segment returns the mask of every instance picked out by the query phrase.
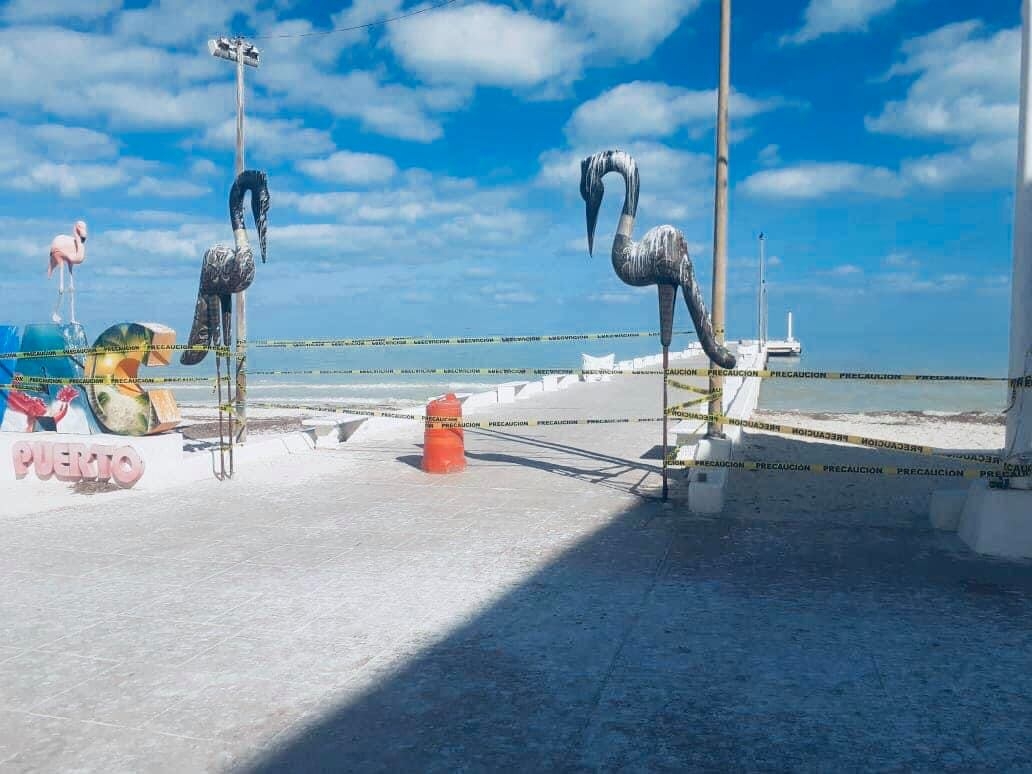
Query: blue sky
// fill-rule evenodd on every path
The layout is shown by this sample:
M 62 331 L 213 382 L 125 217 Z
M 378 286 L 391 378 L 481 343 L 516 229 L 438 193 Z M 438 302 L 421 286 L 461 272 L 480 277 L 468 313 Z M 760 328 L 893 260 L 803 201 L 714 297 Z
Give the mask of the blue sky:
M 284 38 L 371 21 L 421 7 L 402 0 L 313 3 L 285 1 L 123 2 L 115 0 L 12 0 L 0 6 L 0 92 L 3 154 L 0 158 L 0 322 L 45 321 L 57 289 L 45 276 L 50 239 L 82 217 L 91 227 L 87 261 L 78 273 L 79 315 L 92 337 L 116 321 L 156 320 L 188 334 L 202 252 L 214 242 L 231 240 L 225 200 L 232 174 L 234 133 L 233 66 L 207 54 L 206 39 L 229 32 L 250 35 L 263 52 L 262 67 L 247 72 L 247 165 L 268 170 L 273 199 L 268 257 L 249 295 L 250 336 L 263 337 L 526 332 L 656 328 L 655 290 L 627 288 L 614 276 L 606 254 L 621 202 L 617 185 L 603 204 L 596 257 L 588 259 L 577 161 L 590 152 L 620 146 L 638 158 L 642 188 L 637 233 L 668 221 L 684 230 L 709 300 L 718 7 L 716 0 L 586 0 L 466 1 L 369 31 Z M 1002 367 L 1006 351 L 1019 56 L 1019 0 L 980 3 L 922 0 L 736 0 L 733 21 L 729 336 L 753 335 L 757 232 L 768 233 L 771 333 L 783 333 L 783 311 L 794 309 L 800 338 L 827 343 L 839 340 L 915 360 L 946 337 L 962 352 Z

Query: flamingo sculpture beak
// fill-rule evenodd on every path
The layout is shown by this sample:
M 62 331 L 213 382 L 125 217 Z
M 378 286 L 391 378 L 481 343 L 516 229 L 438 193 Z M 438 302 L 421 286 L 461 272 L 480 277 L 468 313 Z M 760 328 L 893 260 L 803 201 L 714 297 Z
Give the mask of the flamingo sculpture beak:
M 266 261 L 267 231 L 267 218 L 270 205 L 270 199 L 266 174 L 259 171 L 259 185 L 257 190 L 252 192 L 251 199 L 252 211 L 259 237 L 259 242 L 263 265 Z
M 587 234 L 588 242 L 589 255 L 593 255 L 593 243 L 601 201 L 601 196 L 596 199 L 589 199 L 586 203 Z
M 596 157 L 590 157 L 583 160 L 581 164 L 582 172 L 580 190 L 582 196 L 586 204 L 587 231 L 589 255 L 593 255 L 593 243 L 599 211 L 601 206 L 604 190 L 601 179 L 597 172 Z

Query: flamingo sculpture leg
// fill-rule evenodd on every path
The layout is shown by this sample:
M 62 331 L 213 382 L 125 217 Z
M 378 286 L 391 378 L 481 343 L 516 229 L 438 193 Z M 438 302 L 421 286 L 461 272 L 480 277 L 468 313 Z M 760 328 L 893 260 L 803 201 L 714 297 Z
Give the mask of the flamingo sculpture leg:
M 64 262 L 59 263 L 59 274 L 58 297 L 51 317 L 53 322 L 58 323 L 62 322 L 62 316 L 64 300 Z
M 87 224 L 81 220 L 74 223 L 72 236 L 62 234 L 54 238 L 51 245 L 48 278 L 52 276 L 55 268 L 59 270 L 59 291 L 58 301 L 52 316 L 54 322 L 59 323 L 62 319 L 60 314 L 63 310 L 64 293 L 65 289 L 64 274 L 66 264 L 69 272 L 71 323 L 77 322 L 75 308 L 73 267 L 84 262 L 86 257 L 85 246 L 87 235 Z
M 593 250 L 593 241 L 604 190 L 602 179 L 607 173 L 614 172 L 624 177 L 625 189 L 624 205 L 612 248 L 612 263 L 618 277 L 629 286 L 658 285 L 659 296 L 661 344 L 663 348 L 664 383 L 663 388 L 664 422 L 663 457 L 665 462 L 667 450 L 667 373 L 677 291 L 682 291 L 701 344 L 711 361 L 728 370 L 736 365 L 736 359 L 716 338 L 693 268 L 683 233 L 669 224 L 650 229 L 637 243 L 631 237 L 636 216 L 639 194 L 639 180 L 636 162 L 628 153 L 618 150 L 606 150 L 582 160 L 580 189 L 586 208 L 589 255 Z M 663 475 L 663 498 L 667 497 L 666 467 L 664 462 Z

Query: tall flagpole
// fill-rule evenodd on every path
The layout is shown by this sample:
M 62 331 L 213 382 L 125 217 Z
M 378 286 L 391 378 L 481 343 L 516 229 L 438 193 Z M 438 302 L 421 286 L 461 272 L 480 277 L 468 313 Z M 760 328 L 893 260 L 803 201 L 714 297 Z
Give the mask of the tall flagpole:
M 712 319 L 715 336 L 718 348 L 725 340 L 725 317 L 727 238 L 728 184 L 728 102 L 730 86 L 730 24 L 731 0 L 721 0 L 719 77 L 717 119 L 716 175 L 714 218 Z M 709 376 L 709 391 L 714 395 L 709 404 L 709 414 L 722 416 L 723 400 L 722 390 L 724 380 L 722 376 Z M 708 422 L 707 437 L 723 437 L 721 421 Z

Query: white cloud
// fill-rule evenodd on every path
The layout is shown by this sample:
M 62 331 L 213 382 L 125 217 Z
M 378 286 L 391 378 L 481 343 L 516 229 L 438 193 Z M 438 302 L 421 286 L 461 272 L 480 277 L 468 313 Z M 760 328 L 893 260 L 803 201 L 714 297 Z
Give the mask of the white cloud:
M 269 60 L 275 58 L 276 66 L 263 70 L 257 78 L 265 90 L 283 107 L 318 107 L 339 118 L 357 119 L 363 128 L 386 136 L 420 142 L 432 142 L 443 135 L 441 123 L 433 114 L 456 109 L 468 101 L 470 93 L 467 89 L 448 87 L 414 88 L 398 84 L 385 83 L 382 74 L 360 70 L 352 70 L 343 75 L 334 74 L 307 50 L 289 45 L 289 41 L 271 41 Z
M 888 102 L 879 115 L 866 117 L 865 124 L 869 131 L 896 135 L 964 140 L 1010 137 L 1015 135 L 1017 126 L 1020 61 L 1019 29 L 1006 29 L 985 36 L 981 22 L 969 21 L 945 26 L 927 35 L 909 40 L 902 45 L 903 60 L 891 68 L 886 78 L 918 75 L 907 91 L 906 99 Z
M 218 84 L 201 85 L 213 72 L 209 62 L 193 54 L 174 54 L 161 49 L 133 44 L 108 35 L 80 32 L 53 26 L 20 26 L 0 29 L 0 93 L 4 107 L 27 107 L 65 118 L 102 119 L 119 126 L 174 127 L 209 124 L 224 105 L 232 105 L 233 85 L 229 77 Z
M 833 268 L 825 272 L 821 272 L 829 275 L 842 277 L 859 275 L 863 273 L 863 269 L 860 267 L 853 264 L 844 264 L 833 267 Z
M 532 87 L 554 79 L 567 80 L 579 75 L 580 62 L 586 52 L 586 45 L 561 24 L 503 6 L 474 1 L 468 5 L 447 8 L 409 19 L 388 29 L 387 40 L 395 55 L 404 66 L 428 82 L 443 83 L 481 84 L 508 87 Z
M 650 286 L 648 289 L 644 288 L 640 290 L 636 289 L 619 292 L 604 292 L 589 294 L 585 299 L 591 302 L 615 305 L 630 304 L 640 304 L 642 300 L 643 291 L 648 290 L 652 295 L 656 291 Z
M 206 49 L 206 40 L 229 32 L 232 20 L 238 15 L 248 16 L 253 15 L 256 3 L 252 0 L 205 0 L 202 4 L 192 0 L 154 0 L 147 7 L 138 9 L 128 9 L 119 14 L 114 29 L 116 35 L 123 38 L 143 41 L 161 46 L 171 46 L 186 44 L 197 49 L 198 55 L 211 56 Z M 224 67 L 231 68 L 229 62 L 222 62 Z
M 214 224 L 203 226 L 191 223 L 168 229 L 118 229 L 100 230 L 91 234 L 90 240 L 93 248 L 98 254 L 129 256 L 143 252 L 149 261 L 168 259 L 185 262 L 184 271 L 187 267 L 200 269 L 202 257 L 206 249 L 221 239 L 225 243 L 227 237 L 228 225 L 221 227 Z M 110 264 L 116 262 L 109 259 Z
M 623 142 L 633 138 L 662 138 L 673 134 L 684 128 L 697 137 L 715 125 L 717 98 L 716 90 L 691 90 L 662 83 L 636 81 L 617 86 L 582 104 L 576 109 L 566 127 L 566 132 L 574 141 L 612 143 L 616 137 Z M 759 100 L 734 91 L 731 98 L 730 111 L 736 122 L 776 108 L 781 100 Z
M 638 166 L 641 191 L 639 202 L 639 217 L 653 224 L 664 219 L 676 223 L 695 217 L 711 217 L 713 163 L 711 155 L 673 149 L 663 144 L 652 142 L 631 142 L 622 147 L 633 156 Z M 572 149 L 546 151 L 540 157 L 541 169 L 538 176 L 538 184 L 556 188 L 575 196 L 579 189 L 581 160 L 599 149 L 582 146 Z M 615 177 L 611 195 L 623 197 L 623 187 Z
M 108 81 L 85 86 L 83 103 L 73 108 L 54 110 L 79 117 L 85 117 L 97 112 L 109 115 L 109 123 L 115 126 L 159 129 L 164 128 L 177 129 L 212 124 L 232 110 L 234 87 L 229 81 L 184 89 L 176 93 L 142 84 Z
M 1009 138 L 992 141 L 977 141 L 966 147 L 923 157 L 905 160 L 902 166 L 903 175 L 907 181 L 932 189 L 955 189 L 962 188 L 966 190 L 991 189 L 1012 184 L 1016 170 L 1017 138 Z
M 810 0 L 804 14 L 804 24 L 797 32 L 781 37 L 781 45 L 806 43 L 828 34 L 849 31 L 865 31 L 872 19 L 893 9 L 899 0 Z
M 19 190 L 52 190 L 64 197 L 74 197 L 85 191 L 94 191 L 126 183 L 135 176 L 155 168 L 155 163 L 132 157 L 108 158 L 117 155 L 117 146 L 114 140 L 105 134 L 78 127 L 51 125 L 26 126 L 10 120 L 0 120 L 0 185 Z M 82 160 L 85 158 L 104 160 L 100 163 Z
M 903 191 L 898 175 L 890 169 L 843 162 L 807 162 L 791 166 L 757 172 L 745 179 L 739 186 L 745 193 L 759 197 L 781 199 L 812 200 L 833 194 L 856 193 L 893 197 L 902 195 Z
M 118 155 L 118 143 L 108 135 L 91 129 L 53 124 L 33 126 L 30 133 L 40 142 L 42 151 L 48 158 L 59 157 L 66 160 L 85 157 L 90 159 L 109 158 Z
M 245 122 L 245 159 L 278 160 L 316 155 L 326 153 L 336 148 L 328 131 L 304 127 L 302 119 L 269 119 L 258 117 L 248 117 Z M 231 149 L 236 147 L 236 118 L 227 119 L 218 125 L 209 128 L 197 143 L 206 147 Z
M 339 151 L 324 159 L 316 159 L 299 162 L 296 166 L 304 173 L 317 179 L 345 184 L 358 184 L 381 183 L 388 181 L 398 173 L 398 168 L 393 159 L 382 155 L 344 151 Z
M 217 171 L 216 165 L 210 159 L 202 158 L 193 161 L 190 168 L 190 175 L 197 177 L 208 177 L 214 175 Z
M 496 303 L 505 304 L 531 304 L 537 302 L 537 296 L 529 290 L 520 282 L 507 281 L 488 284 L 481 287 L 479 292 Z
M 919 262 L 911 257 L 908 253 L 902 252 L 893 252 L 886 256 L 882 261 L 882 266 L 898 269 L 915 269 L 919 266 Z
M 745 193 L 760 197 L 779 199 L 814 200 L 828 195 L 851 193 L 890 197 L 897 197 L 916 190 L 944 191 L 957 190 L 990 190 L 1011 185 L 1015 173 L 1016 139 L 978 141 L 967 146 L 940 153 L 902 160 L 899 172 L 884 168 L 844 162 L 815 163 L 808 162 L 757 172 L 745 179 L 739 186 Z
M 449 178 L 418 169 L 406 169 L 398 172 L 372 189 L 299 193 L 295 191 L 276 191 L 275 204 L 306 215 L 336 222 L 316 224 L 300 224 L 297 231 L 279 231 L 279 238 L 289 241 L 291 249 L 297 249 L 299 240 L 321 254 L 328 245 L 348 242 L 343 251 L 356 257 L 384 258 L 391 254 L 413 264 L 442 260 L 442 256 L 459 256 L 478 265 L 472 276 L 487 276 L 495 271 L 489 265 L 505 256 L 520 255 L 537 232 L 546 214 L 516 208 L 515 201 L 520 189 L 505 187 L 485 188 L 473 180 Z
M 759 152 L 758 156 L 759 162 L 765 166 L 777 166 L 781 161 L 779 152 L 781 148 L 776 144 L 768 144 Z
M 885 79 L 917 75 L 903 99 L 888 102 L 879 115 L 865 117 L 865 126 L 872 132 L 941 140 L 952 145 L 948 150 L 902 161 L 901 174 L 907 183 L 932 189 L 990 189 L 1012 185 L 1015 170 L 1020 60 L 1019 30 L 1015 28 L 986 34 L 981 21 L 966 21 L 945 26 L 923 36 L 906 41 L 902 46 L 903 59 L 890 69 Z
M 79 0 L 11 0 L 2 11 L 2 16 L 5 21 L 12 24 L 20 24 L 28 22 L 57 21 L 72 19 L 90 21 L 101 18 L 122 7 L 122 0 L 90 0 L 86 2 Z
M 594 48 L 601 54 L 609 54 L 636 60 L 644 58 L 651 54 L 656 47 L 679 27 L 682 20 L 695 11 L 701 5 L 701 0 L 640 0 L 636 3 L 623 0 L 557 0 L 557 5 L 567 11 L 563 21 L 578 26 L 591 36 Z
M 511 292 L 497 293 L 493 294 L 492 299 L 496 302 L 502 304 L 531 304 L 537 302 L 537 297 L 532 293 L 525 291 L 513 291 Z
M 387 136 L 428 143 L 442 136 L 441 123 L 433 114 L 455 110 L 467 104 L 472 92 L 467 88 L 440 86 L 414 88 L 396 83 L 388 83 L 382 67 L 372 70 L 363 70 L 351 67 L 342 75 L 337 72 L 340 59 L 346 51 L 365 36 L 359 33 L 309 34 L 320 30 L 304 19 L 276 20 L 272 14 L 260 14 L 262 28 L 270 38 L 261 41 L 262 52 L 276 67 L 260 68 L 254 81 L 271 96 L 275 107 L 319 107 L 335 117 L 357 119 L 365 129 Z M 377 7 L 388 8 L 390 4 L 360 1 L 330 18 L 333 26 L 348 26 L 358 20 L 367 21 L 382 17 L 377 14 Z
M 968 275 L 955 273 L 945 274 L 934 277 L 923 277 L 914 272 L 888 272 L 872 277 L 872 285 L 874 290 L 899 293 L 916 294 L 925 294 L 946 293 L 965 288 L 971 283 L 971 279 Z
M 405 0 L 353 0 L 349 7 L 331 16 L 331 25 L 335 28 L 352 27 L 382 20 L 399 14 Z M 355 43 L 367 40 L 370 34 L 369 30 L 356 30 L 348 33 L 336 33 L 349 43 Z
M 1015 172 L 1020 44 L 1017 28 L 985 35 L 982 22 L 970 21 L 946 25 L 926 35 L 908 40 L 902 46 L 903 59 L 889 70 L 884 80 L 905 76 L 917 76 L 902 100 L 888 101 L 879 115 L 865 117 L 865 127 L 872 132 L 941 140 L 948 146 L 942 151 L 901 160 L 898 171 L 844 162 L 797 164 L 756 173 L 742 183 L 744 192 L 774 198 L 815 199 L 827 194 L 851 192 L 895 197 L 908 191 L 989 190 L 1012 186 Z
M 159 179 L 151 176 L 145 176 L 127 190 L 129 194 L 135 196 L 145 196 L 163 198 L 191 198 L 205 195 L 211 191 L 210 187 L 200 185 L 184 180 Z

